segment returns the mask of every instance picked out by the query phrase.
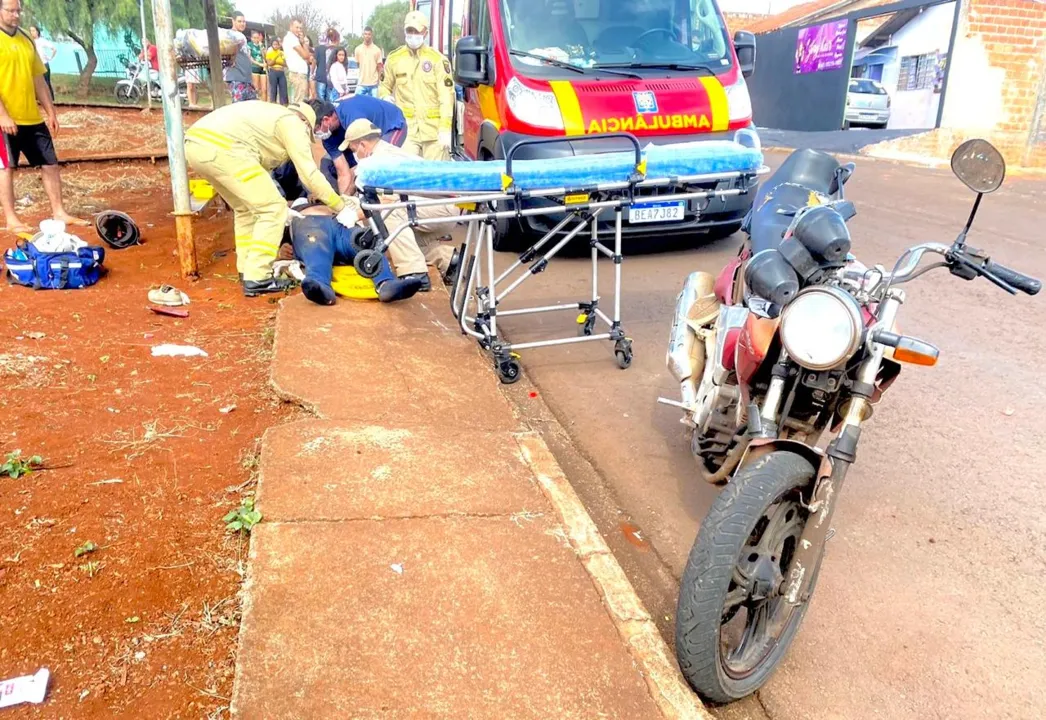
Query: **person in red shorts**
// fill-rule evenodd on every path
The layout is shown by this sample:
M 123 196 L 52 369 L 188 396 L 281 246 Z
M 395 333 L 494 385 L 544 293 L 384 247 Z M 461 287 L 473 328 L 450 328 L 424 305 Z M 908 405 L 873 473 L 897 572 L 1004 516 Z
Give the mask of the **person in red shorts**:
M 9 231 L 19 233 L 32 230 L 15 212 L 14 183 L 14 169 L 18 167 L 20 158 L 24 157 L 28 166 L 41 168 L 44 186 L 52 208 L 53 218 L 69 225 L 90 225 L 87 221 L 69 215 L 63 207 L 60 175 L 52 137 L 59 129 L 57 115 L 44 77 L 45 70 L 32 39 L 20 26 L 22 11 L 21 0 L 0 0 L 0 199 Z M 46 120 L 41 114 L 39 105 L 44 109 Z

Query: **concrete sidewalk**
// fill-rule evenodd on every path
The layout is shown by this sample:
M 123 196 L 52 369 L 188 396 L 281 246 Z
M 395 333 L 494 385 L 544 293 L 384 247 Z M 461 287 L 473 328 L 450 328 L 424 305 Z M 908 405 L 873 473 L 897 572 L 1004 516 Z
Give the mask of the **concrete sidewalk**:
M 453 327 L 445 293 L 438 291 L 395 306 L 343 301 L 333 308 L 310 305 L 299 295 L 283 301 L 278 316 L 272 381 L 281 394 L 315 410 L 316 417 L 271 429 L 263 439 L 258 504 L 265 520 L 253 531 L 232 713 L 243 718 L 412 717 L 708 718 L 684 682 L 651 619 L 541 438 L 521 427 L 486 358 Z

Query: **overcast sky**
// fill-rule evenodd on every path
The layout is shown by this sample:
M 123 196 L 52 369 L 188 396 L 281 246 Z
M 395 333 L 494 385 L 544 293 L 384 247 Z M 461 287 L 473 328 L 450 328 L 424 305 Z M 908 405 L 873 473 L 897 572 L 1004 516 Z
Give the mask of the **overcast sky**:
M 382 0 L 311 0 L 317 5 L 323 8 L 332 16 L 339 20 L 343 30 L 359 32 L 366 19 L 377 5 L 384 4 Z M 719 5 L 724 12 L 749 12 L 754 13 L 781 12 L 806 0 L 719 0 Z M 285 0 L 243 0 L 239 6 L 249 20 L 265 22 L 276 8 L 287 4 Z M 454 16 L 456 22 L 461 14 L 462 0 L 454 0 L 455 7 Z M 616 0 L 626 2 L 629 0 Z

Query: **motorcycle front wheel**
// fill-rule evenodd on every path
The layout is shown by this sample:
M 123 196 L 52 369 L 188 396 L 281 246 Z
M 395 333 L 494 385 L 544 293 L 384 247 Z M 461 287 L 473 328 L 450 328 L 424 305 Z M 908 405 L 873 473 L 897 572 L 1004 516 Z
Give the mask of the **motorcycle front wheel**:
M 133 104 L 139 101 L 140 92 L 137 86 L 128 84 L 118 84 L 115 89 L 116 100 L 122 104 Z
M 702 524 L 682 577 L 676 623 L 676 652 L 680 668 L 693 689 L 708 700 L 724 704 L 746 697 L 763 686 L 783 659 L 799 627 L 808 602 L 793 608 L 783 597 L 785 576 L 808 516 L 799 493 L 813 480 L 815 469 L 803 456 L 778 450 L 741 469 L 719 495 Z

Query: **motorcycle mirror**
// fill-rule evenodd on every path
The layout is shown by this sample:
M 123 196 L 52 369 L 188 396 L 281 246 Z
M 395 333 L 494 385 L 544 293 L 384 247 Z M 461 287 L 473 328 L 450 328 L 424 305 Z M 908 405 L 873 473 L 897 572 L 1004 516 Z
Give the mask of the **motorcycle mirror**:
M 1005 160 L 999 151 L 988 141 L 981 139 L 973 139 L 965 142 L 956 149 L 951 159 L 951 167 L 954 173 L 965 185 L 978 194 L 986 194 L 994 192 L 1002 185 L 1005 175 Z

